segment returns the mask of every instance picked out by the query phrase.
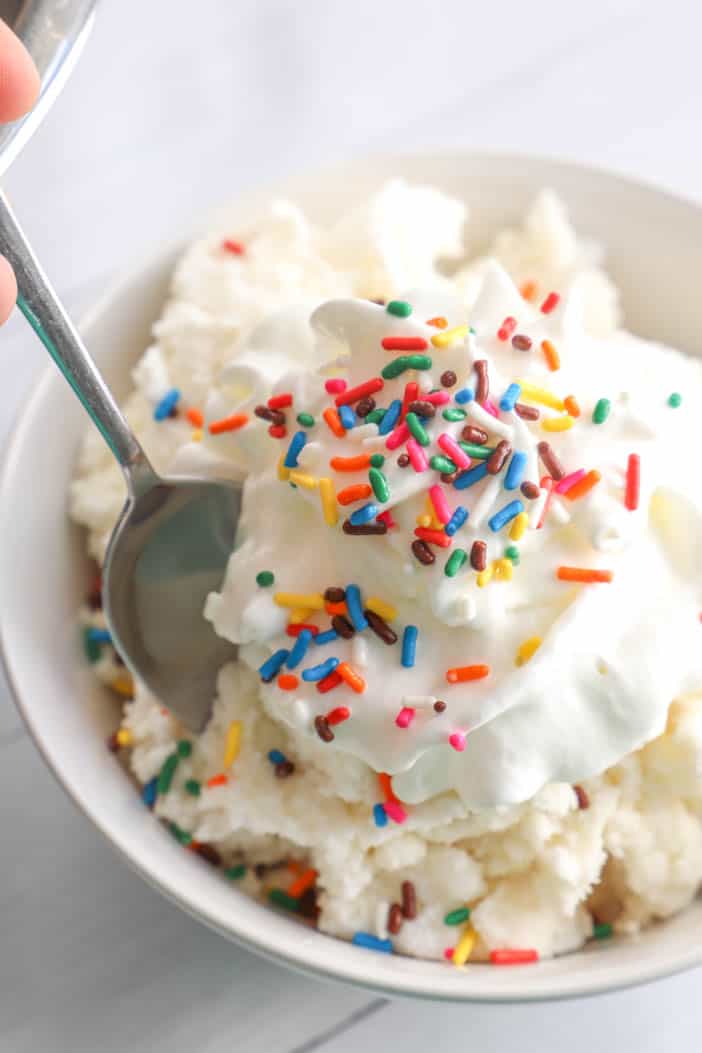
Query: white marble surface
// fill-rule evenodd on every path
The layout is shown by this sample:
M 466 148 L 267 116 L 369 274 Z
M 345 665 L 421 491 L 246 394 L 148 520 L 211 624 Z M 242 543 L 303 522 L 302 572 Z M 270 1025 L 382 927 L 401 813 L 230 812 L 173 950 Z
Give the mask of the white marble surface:
M 446 145 L 550 154 L 609 166 L 692 196 L 700 196 L 702 165 L 699 131 L 701 9 L 693 0 L 654 5 L 634 0 L 592 0 L 585 6 L 542 1 L 480 5 L 461 0 L 297 0 L 198 0 L 103 0 L 93 38 L 61 100 L 7 178 L 15 205 L 56 284 L 74 311 L 84 308 L 110 278 L 144 250 L 196 226 L 204 211 L 245 188 L 276 179 L 282 174 L 366 151 Z M 3 865 L 0 880 L 0 1051 L 16 1053 L 243 1051 L 348 1053 L 361 1049 L 488 1049 L 506 1053 L 557 1052 L 698 1050 L 701 1015 L 697 993 L 701 971 L 635 991 L 555 1006 L 451 1007 L 385 1002 L 362 993 L 301 978 L 250 956 L 181 914 L 133 875 L 67 800 L 44 769 L 3 688 L 0 692 L 0 803 Z M 16 319 L 1 333 L 0 438 L 43 363 L 43 354 Z

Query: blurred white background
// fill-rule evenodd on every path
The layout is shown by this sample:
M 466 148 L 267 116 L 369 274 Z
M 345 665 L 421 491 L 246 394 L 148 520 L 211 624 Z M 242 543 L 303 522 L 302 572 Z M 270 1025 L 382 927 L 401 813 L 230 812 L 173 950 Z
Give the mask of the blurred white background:
M 702 194 L 700 130 L 702 8 L 692 0 L 653 4 L 638 0 L 594 0 L 580 5 L 544 0 L 479 4 L 464 0 L 197 0 L 103 0 L 92 39 L 63 95 L 5 181 L 19 215 L 57 288 L 74 311 L 81 312 L 109 281 L 147 250 L 197 228 L 209 211 L 244 189 L 279 181 L 284 175 L 366 152 L 443 146 L 543 154 L 607 166 L 696 198 Z M 478 1049 L 548 1053 L 623 1050 L 699 1050 L 698 972 L 638 991 L 560 1006 L 447 1008 L 382 1003 L 360 993 L 303 980 L 237 950 L 179 913 L 133 876 L 67 801 L 42 766 L 3 689 L 0 699 L 0 802 L 4 871 L 0 886 L 0 1051 L 220 1051 L 344 1053 L 359 1049 Z M 0 335 L 3 369 L 0 390 L 0 437 L 10 422 L 45 355 L 15 318 Z

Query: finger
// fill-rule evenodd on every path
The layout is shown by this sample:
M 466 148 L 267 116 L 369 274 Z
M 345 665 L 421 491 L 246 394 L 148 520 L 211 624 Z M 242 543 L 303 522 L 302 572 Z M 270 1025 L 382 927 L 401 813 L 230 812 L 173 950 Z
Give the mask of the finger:
M 40 81 L 38 73 L 28 52 L 19 39 L 6 24 L 0 20 L 0 122 L 10 122 L 20 117 L 34 105 L 39 93 Z
M 15 276 L 9 263 L 4 257 L 0 256 L 0 324 L 3 324 L 9 316 L 15 304 L 17 296 L 17 288 Z

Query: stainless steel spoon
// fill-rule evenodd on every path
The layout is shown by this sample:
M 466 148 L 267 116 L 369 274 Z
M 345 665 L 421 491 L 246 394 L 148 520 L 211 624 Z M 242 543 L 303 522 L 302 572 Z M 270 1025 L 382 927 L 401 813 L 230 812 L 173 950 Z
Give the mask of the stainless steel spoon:
M 0 252 L 10 260 L 18 281 L 18 306 L 79 398 L 122 468 L 128 491 L 127 501 L 112 535 L 103 568 L 103 605 L 113 642 L 133 675 L 145 683 L 166 707 L 195 732 L 206 724 L 216 689 L 216 676 L 223 663 L 236 657 L 236 647 L 217 636 L 202 614 L 206 596 L 220 586 L 233 545 L 240 508 L 240 486 L 190 478 L 162 478 L 154 471 L 38 263 L 4 195 L 0 194 Z

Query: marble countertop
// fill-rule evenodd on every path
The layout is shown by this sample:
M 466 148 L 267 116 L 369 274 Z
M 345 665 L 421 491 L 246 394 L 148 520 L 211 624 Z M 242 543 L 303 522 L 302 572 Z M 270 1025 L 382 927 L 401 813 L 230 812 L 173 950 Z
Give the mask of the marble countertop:
M 698 199 L 702 194 L 702 152 L 699 134 L 701 9 L 691 0 L 652 6 L 636 0 L 592 0 L 586 5 L 564 5 L 548 0 L 478 6 L 461 0 L 356 0 L 352 5 L 334 0 L 241 0 L 226 4 L 218 0 L 103 0 L 92 39 L 64 93 L 5 181 L 13 202 L 49 274 L 72 310 L 79 313 L 142 252 L 197 228 L 210 209 L 243 191 L 297 171 L 371 151 L 444 147 L 505 150 L 562 157 L 606 166 Z M 444 1006 L 387 1001 L 342 986 L 321 984 L 257 959 L 200 926 L 140 881 L 62 794 L 27 737 L 4 685 L 0 684 L 0 806 L 3 846 L 0 885 L 0 1051 L 19 1053 L 146 1051 L 329 1053 L 401 1048 L 403 1053 L 462 1048 L 510 1053 L 616 1051 L 698 1050 L 702 1017 L 696 999 L 701 970 L 629 992 L 547 1006 Z M 45 363 L 43 351 L 15 317 L 0 334 L 3 375 L 0 397 L 0 439 Z

